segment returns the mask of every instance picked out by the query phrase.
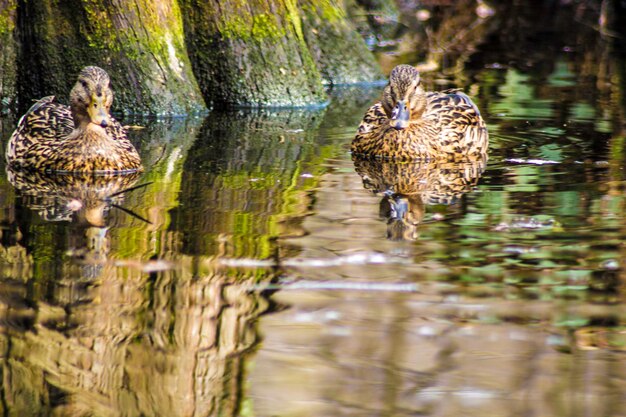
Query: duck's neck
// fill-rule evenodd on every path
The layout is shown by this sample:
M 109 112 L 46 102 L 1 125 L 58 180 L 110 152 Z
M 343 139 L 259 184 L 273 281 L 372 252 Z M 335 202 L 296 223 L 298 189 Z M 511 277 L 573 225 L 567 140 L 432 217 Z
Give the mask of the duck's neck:
M 92 123 L 89 122 L 77 124 L 75 129 L 70 136 L 70 138 L 80 139 L 86 142 L 101 142 L 104 140 L 108 140 L 109 136 L 104 128 L 99 125 Z
M 426 95 L 424 93 L 417 95 L 414 99 L 414 104 L 411 110 L 411 121 L 416 121 L 421 119 L 424 112 L 427 104 Z

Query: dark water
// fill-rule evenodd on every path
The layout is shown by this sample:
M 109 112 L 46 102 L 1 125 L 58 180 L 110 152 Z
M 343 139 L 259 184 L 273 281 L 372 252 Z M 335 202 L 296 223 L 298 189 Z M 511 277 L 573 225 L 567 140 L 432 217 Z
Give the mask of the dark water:
M 8 173 L 0 178 L 0 296 L 1 408 L 4 415 L 120 415 L 207 416 L 212 415 L 541 416 L 626 416 L 625 206 L 626 173 L 624 62 L 611 37 L 605 38 L 589 24 L 531 31 L 522 26 L 538 17 L 525 8 L 488 23 L 507 30 L 480 29 L 471 54 L 439 57 L 441 70 L 423 75 L 430 89 L 460 86 L 475 98 L 488 123 L 492 143 L 488 161 L 471 165 L 354 164 L 347 149 L 364 110 L 379 96 L 380 89 L 357 87 L 334 90 L 328 109 L 214 113 L 203 119 L 126 121 L 147 127 L 132 133 L 148 169 L 140 178 L 96 184 L 86 189 L 67 179 L 47 180 Z M 7 142 L 15 120 L 0 119 L 3 143 Z M 449 63 L 464 61 L 461 72 Z M 380 59 L 405 59 L 397 54 Z

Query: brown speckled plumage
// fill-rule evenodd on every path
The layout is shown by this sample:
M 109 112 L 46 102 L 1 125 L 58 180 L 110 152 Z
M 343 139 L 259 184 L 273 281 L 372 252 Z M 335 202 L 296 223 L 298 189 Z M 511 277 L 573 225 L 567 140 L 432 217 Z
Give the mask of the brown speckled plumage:
M 419 73 L 414 67 L 407 65 L 400 65 L 394 68 L 390 76 L 389 84 L 385 87 L 381 101 L 373 105 L 365 115 L 352 142 L 352 153 L 360 157 L 395 160 L 437 160 L 456 161 L 477 159 L 486 155 L 488 146 L 488 132 L 478 109 L 468 96 L 459 91 L 437 92 L 425 92 L 421 86 Z
M 45 97 L 36 102 L 20 120 L 8 143 L 6 154 L 7 161 L 12 168 L 48 172 L 72 172 L 117 173 L 140 172 L 142 168 L 140 158 L 135 148 L 127 138 L 125 129 L 108 113 L 113 99 L 108 74 L 100 68 L 91 66 L 82 70 L 70 94 L 70 107 L 55 102 L 54 96 Z

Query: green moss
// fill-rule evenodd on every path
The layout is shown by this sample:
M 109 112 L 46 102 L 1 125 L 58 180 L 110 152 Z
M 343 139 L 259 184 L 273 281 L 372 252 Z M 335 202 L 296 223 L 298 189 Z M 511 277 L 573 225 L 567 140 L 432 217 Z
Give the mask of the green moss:
M 89 44 L 89 46 L 95 49 L 106 49 L 115 52 L 121 52 L 120 44 L 110 18 L 105 9 L 103 9 L 99 1 L 91 0 L 83 0 L 83 5 L 86 15 L 88 23 L 88 27 L 83 26 L 83 33 Z
M 241 16 L 236 15 L 224 22 L 224 25 L 221 29 L 221 35 L 225 38 L 249 39 L 250 29 L 249 31 L 250 23 Z
M 184 11 L 186 39 L 205 99 L 228 106 L 247 107 L 270 106 L 303 106 L 323 102 L 325 98 L 320 76 L 314 61 L 306 45 L 296 0 L 269 0 L 261 2 L 248 2 L 236 0 L 200 2 L 185 0 L 180 3 Z M 246 71 L 239 71 L 242 65 L 246 66 Z M 289 76 L 289 83 L 285 82 L 285 76 Z
M 381 79 L 382 75 L 374 58 L 367 48 L 364 41 L 348 22 L 345 13 L 338 0 L 300 0 L 298 4 L 301 11 L 302 23 L 307 45 L 312 54 L 315 58 L 317 67 L 323 75 L 326 84 L 343 84 Z
M 0 1 L 0 36 L 5 35 L 10 33 L 14 30 L 15 24 L 15 17 L 14 13 L 17 6 L 16 2 L 12 0 L 8 0 L 8 6 L 5 1 Z
M 125 111 L 154 112 L 154 109 L 164 109 L 157 111 L 178 114 L 202 112 L 205 108 L 197 83 L 191 71 L 191 64 L 187 55 L 184 39 L 181 11 L 176 2 L 171 2 L 171 8 L 168 13 L 161 13 L 150 0 L 137 0 L 130 11 L 122 4 L 112 7 L 103 6 L 101 2 L 93 0 L 79 0 L 85 12 L 86 22 L 80 29 L 90 48 L 100 52 L 101 58 L 109 57 L 118 72 L 128 71 L 128 65 L 120 66 L 118 60 L 129 61 L 139 73 L 157 75 L 147 77 L 137 84 L 120 86 L 129 94 L 120 94 L 120 103 L 130 103 L 141 101 L 140 105 L 123 106 Z M 124 19 L 116 19 L 121 15 Z
M 300 5 L 300 9 L 307 14 L 311 16 L 315 15 L 325 21 L 330 23 L 341 22 L 346 18 L 346 12 L 332 0 L 321 0 L 319 1 L 314 1 L 307 3 L 302 2 Z
M 296 0 L 286 0 L 284 2 L 287 12 L 287 16 L 289 21 L 293 27 L 296 35 L 301 44 L 306 48 L 305 38 L 303 32 L 302 28 L 302 24 Z
M 15 61 L 17 45 L 13 35 L 13 31 L 15 27 L 15 14 L 16 2 L 11 0 L 7 1 L 0 0 L 0 114 L 12 108 L 15 103 L 16 89 L 16 78 L 17 78 Z
M 283 37 L 286 33 L 284 28 L 279 28 L 273 16 L 266 14 L 255 15 L 253 21 L 251 34 L 254 39 L 266 39 L 268 38 L 275 39 Z
M 227 39 L 237 39 L 245 41 L 254 40 L 258 41 L 268 39 L 278 39 L 285 36 L 286 32 L 284 28 L 280 27 L 273 15 L 264 13 L 251 16 L 246 16 L 234 15 L 224 22 L 220 32 L 221 36 Z
M 318 7 L 321 7 L 321 15 L 323 19 L 330 22 L 339 21 L 343 21 L 346 17 L 344 10 L 342 8 L 335 6 L 330 2 L 321 2 Z
M 297 37 L 302 51 L 306 51 L 307 53 L 300 54 L 307 68 L 313 68 L 316 70 L 313 82 L 321 84 L 321 77 L 319 74 L 317 66 L 311 55 L 304 35 L 300 13 L 297 2 L 296 0 L 285 0 L 285 5 L 288 12 L 289 19 L 294 28 L 295 33 Z

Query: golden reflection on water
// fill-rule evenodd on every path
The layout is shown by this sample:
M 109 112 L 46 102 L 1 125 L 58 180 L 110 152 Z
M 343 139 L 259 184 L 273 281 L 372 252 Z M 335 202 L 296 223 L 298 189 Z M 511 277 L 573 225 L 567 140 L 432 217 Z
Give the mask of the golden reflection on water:
M 293 121 L 251 115 L 238 121 L 243 130 L 224 134 L 216 133 L 222 121 L 209 118 L 201 129 L 196 121 L 174 122 L 166 136 L 155 141 L 165 124 L 156 124 L 143 143 L 144 158 L 154 162 L 140 179 L 134 176 L 84 178 L 73 176 L 51 177 L 9 172 L 4 204 L 2 255 L 2 332 L 4 411 L 17 415 L 53 414 L 60 415 L 234 415 L 239 411 L 244 358 L 259 341 L 253 323 L 269 307 L 266 297 L 249 289 L 258 281 L 273 279 L 271 271 L 237 271 L 215 262 L 221 256 L 264 256 L 272 251 L 273 227 L 285 215 L 272 209 L 288 192 L 281 179 L 297 176 L 294 160 L 283 168 L 256 172 L 257 177 L 267 176 L 266 184 L 236 179 L 257 162 L 255 151 L 265 144 L 256 139 L 258 123 L 274 124 L 281 128 L 303 125 L 313 116 L 293 117 Z M 214 171 L 191 167 L 183 174 L 183 167 L 197 160 L 186 155 L 198 135 L 202 138 L 221 134 L 225 161 L 233 161 L 237 165 Z M 202 194 L 188 194 L 188 173 L 193 172 L 219 184 L 220 194 L 209 193 L 205 203 L 199 202 L 186 212 L 177 208 Z M 236 228 L 240 209 L 253 217 L 252 228 Z M 254 193 L 255 207 L 245 207 L 246 195 Z M 265 132 L 263 136 L 280 144 L 280 138 Z M 194 154 L 202 164 L 203 153 L 196 149 Z M 184 135 L 178 136 L 179 123 L 184 123 Z M 113 204 L 127 207 L 123 210 L 114 210 Z M 137 181 L 148 185 L 133 189 Z M 298 152 L 299 139 L 294 142 L 293 149 Z M 247 235 L 253 229 L 258 235 Z
M 257 337 L 252 325 L 253 321 L 268 305 L 262 298 L 232 285 L 232 279 L 222 272 L 208 268 L 200 279 L 189 279 L 191 266 L 184 263 L 179 272 L 167 272 L 150 275 L 109 267 L 102 271 L 103 281 L 89 283 L 61 282 L 59 290 L 50 302 L 39 301 L 34 309 L 25 306 L 6 308 L 4 316 L 3 368 L 6 384 L 6 407 L 18 415 L 32 415 L 51 409 L 58 415 L 204 415 L 215 412 L 231 414 L 238 406 L 238 382 L 241 371 L 242 354 L 257 343 Z M 13 293 L 21 287 L 15 283 Z

